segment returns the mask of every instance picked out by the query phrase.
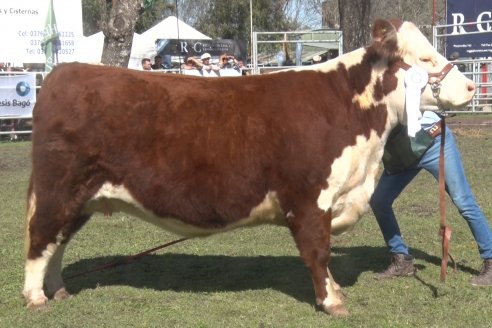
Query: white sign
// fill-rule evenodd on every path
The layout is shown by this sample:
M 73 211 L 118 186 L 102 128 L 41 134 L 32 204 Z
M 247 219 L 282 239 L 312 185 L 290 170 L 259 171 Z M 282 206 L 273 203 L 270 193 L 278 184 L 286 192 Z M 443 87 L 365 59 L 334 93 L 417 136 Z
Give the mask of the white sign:
M 29 73 L 25 74 L 17 74 L 9 76 L 5 75 L 0 75 L 0 118 L 7 117 L 32 117 L 32 112 L 36 99 L 36 77 L 34 73 Z
M 49 4 L 49 0 L 0 0 L 0 42 L 1 46 L 0 57 L 0 62 L 12 63 L 16 66 L 22 66 L 22 63 L 45 63 L 45 57 L 41 45 L 44 34 L 46 18 Z M 81 0 L 53 0 L 53 4 L 58 30 L 60 32 L 61 48 L 58 54 L 58 62 L 69 62 L 77 60 L 78 56 L 78 44 L 83 37 L 82 22 L 82 11 Z

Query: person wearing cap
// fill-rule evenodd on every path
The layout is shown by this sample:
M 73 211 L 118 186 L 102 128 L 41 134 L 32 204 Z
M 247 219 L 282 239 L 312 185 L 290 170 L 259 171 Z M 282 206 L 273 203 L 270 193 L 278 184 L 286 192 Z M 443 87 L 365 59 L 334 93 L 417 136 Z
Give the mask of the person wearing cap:
M 212 70 L 216 71 L 220 70 L 220 67 L 211 63 L 210 64 L 211 56 L 209 53 L 205 53 L 200 56 L 202 66 L 201 69 L 208 70 L 208 71 Z
M 414 137 L 409 137 L 405 126 L 400 125 L 394 128 L 388 137 L 383 156 L 384 170 L 373 193 L 370 204 L 379 226 L 391 257 L 391 263 L 385 270 L 374 275 L 375 280 L 398 277 L 411 276 L 415 274 L 414 260 L 402 237 L 399 226 L 392 207 L 393 203 L 403 190 L 418 174 L 423 168 L 437 179 L 439 175 L 439 163 L 441 136 L 445 133 L 445 146 L 444 150 L 445 166 L 445 180 L 446 190 L 462 217 L 466 220 L 477 245 L 478 251 L 483 263 L 482 268 L 477 276 L 471 278 L 470 283 L 474 286 L 492 286 L 492 233 L 488 221 L 477 203 L 469 185 L 464 170 L 460 153 L 453 134 L 449 128 L 441 129 L 441 117 L 432 111 L 425 111 L 420 121 L 422 128 Z

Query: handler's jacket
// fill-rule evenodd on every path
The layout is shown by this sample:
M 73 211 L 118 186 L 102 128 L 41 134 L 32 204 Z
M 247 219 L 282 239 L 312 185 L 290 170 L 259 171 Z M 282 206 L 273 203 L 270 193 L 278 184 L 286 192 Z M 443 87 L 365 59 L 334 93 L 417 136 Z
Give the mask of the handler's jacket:
M 437 114 L 431 111 L 425 111 L 420 121 L 421 121 L 422 129 L 416 133 L 415 137 L 408 136 L 407 130 L 407 126 L 399 124 L 391 131 L 384 149 L 383 164 L 385 169 L 388 174 L 395 174 L 407 169 L 416 163 L 433 144 L 438 134 L 433 134 L 429 132 L 436 124 L 440 123 L 441 119 Z

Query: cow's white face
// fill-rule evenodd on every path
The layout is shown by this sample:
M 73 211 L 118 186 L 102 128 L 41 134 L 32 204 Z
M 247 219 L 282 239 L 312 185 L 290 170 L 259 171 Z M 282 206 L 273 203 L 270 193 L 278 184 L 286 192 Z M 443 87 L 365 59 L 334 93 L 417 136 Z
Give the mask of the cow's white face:
M 405 63 L 422 68 L 429 73 L 440 73 L 449 62 L 446 58 L 438 53 L 426 38 L 413 23 L 408 22 L 404 22 L 398 31 L 397 35 L 399 48 L 402 53 L 401 55 Z M 439 96 L 440 101 L 445 109 L 454 109 L 462 107 L 469 103 L 475 94 L 475 84 L 458 70 L 455 66 L 446 76 L 442 81 Z M 437 110 L 437 100 L 433 97 L 431 87 L 427 84 L 422 94 L 420 108 L 427 109 Z M 399 78 L 398 94 L 404 99 L 404 86 L 403 84 L 405 71 L 400 69 Z M 436 78 L 431 78 L 430 83 L 434 82 Z

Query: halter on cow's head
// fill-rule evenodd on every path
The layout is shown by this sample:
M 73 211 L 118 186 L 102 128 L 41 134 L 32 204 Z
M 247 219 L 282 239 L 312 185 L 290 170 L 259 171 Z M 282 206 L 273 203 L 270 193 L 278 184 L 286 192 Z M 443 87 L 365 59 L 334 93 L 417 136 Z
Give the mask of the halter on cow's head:
M 475 84 L 450 63 L 447 59 L 436 51 L 426 38 L 413 23 L 396 21 L 378 20 L 374 24 L 372 32 L 373 43 L 367 50 L 376 49 L 380 51 L 387 51 L 391 54 L 385 56 L 396 71 L 398 84 L 397 89 L 388 96 L 388 103 L 390 107 L 400 109 L 404 107 L 406 112 L 398 110 L 398 120 L 402 123 L 408 123 L 410 132 L 418 129 L 415 125 L 416 119 L 420 117 L 420 110 L 424 109 L 435 110 L 454 109 L 462 107 L 470 102 L 475 93 Z

